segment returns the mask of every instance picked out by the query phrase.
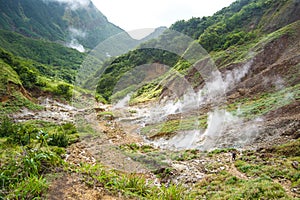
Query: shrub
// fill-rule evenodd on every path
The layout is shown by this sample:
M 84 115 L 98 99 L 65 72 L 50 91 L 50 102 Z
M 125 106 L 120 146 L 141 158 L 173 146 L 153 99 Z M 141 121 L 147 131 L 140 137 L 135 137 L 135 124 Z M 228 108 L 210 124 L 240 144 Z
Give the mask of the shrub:
M 44 191 L 45 192 L 48 187 L 48 185 L 45 178 L 36 176 L 31 176 L 16 184 L 13 189 L 8 196 L 8 199 L 36 199 L 37 197 L 41 197 Z
M 72 86 L 68 84 L 62 83 L 58 85 L 57 84 L 56 93 L 58 95 L 60 95 L 64 97 L 69 100 L 72 96 Z
M 76 126 L 72 123 L 65 123 L 67 124 L 63 124 L 62 127 L 63 131 L 67 134 L 73 134 L 77 133 L 77 131 Z
M 62 147 L 67 147 L 69 143 L 69 139 L 67 135 L 64 133 L 54 133 L 56 134 L 52 134 L 49 139 L 48 144 L 48 145 Z
M 30 144 L 31 139 L 36 137 L 38 131 L 34 126 L 30 125 L 24 125 L 19 123 L 17 124 L 13 124 L 13 126 L 12 131 L 7 140 L 8 143 L 12 144 L 16 144 L 26 146 L 24 145 Z
M 42 175 L 48 172 L 56 166 L 63 164 L 61 158 L 52 152 L 26 148 L 25 150 L 21 152 L 18 156 L 14 156 L 10 158 L 4 165 L 0 166 L 0 176 L 1 182 L 0 199 L 36 199 L 36 197 L 40 197 L 47 187 L 47 184 L 45 180 Z
M 12 120 L 7 116 L 6 116 L 1 120 L 0 133 L 0 137 L 7 137 L 11 135 L 12 133 L 13 135 L 14 130 L 14 126 Z
M 19 75 L 23 85 L 26 88 L 32 88 L 37 82 L 37 74 L 31 70 L 27 69 L 29 68 L 23 68 L 26 69 L 22 71 Z

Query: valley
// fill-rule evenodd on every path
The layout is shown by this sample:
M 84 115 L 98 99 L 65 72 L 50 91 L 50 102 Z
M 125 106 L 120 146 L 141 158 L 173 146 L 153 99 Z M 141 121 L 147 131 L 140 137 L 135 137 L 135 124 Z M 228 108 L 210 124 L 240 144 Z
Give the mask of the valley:
M 273 0 L 239 0 L 211 16 L 177 21 L 170 28 L 160 27 L 144 39 L 137 40 L 115 25 L 111 24 L 101 12 L 90 1 L 82 7 L 74 6 L 69 2 L 43 1 L 33 4 L 32 0 L 20 1 L 16 0 L 8 3 L 2 1 L 0 9 L 0 159 L 0 199 L 105 199 L 109 200 L 136 199 L 300 199 L 300 61 L 300 3 L 296 0 L 277 1 Z M 71 47 L 69 42 L 74 42 L 84 49 Z

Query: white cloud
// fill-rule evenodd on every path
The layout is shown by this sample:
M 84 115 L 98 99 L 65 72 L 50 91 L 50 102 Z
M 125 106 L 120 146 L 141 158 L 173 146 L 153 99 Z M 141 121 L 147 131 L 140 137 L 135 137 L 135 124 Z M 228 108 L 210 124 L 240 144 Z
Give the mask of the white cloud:
M 213 14 L 224 7 L 228 6 L 235 0 L 184 0 L 186 1 L 178 0 L 154 0 L 150 1 L 132 0 L 123 1 L 119 0 L 92 0 L 93 2 L 104 15 L 107 16 L 108 20 L 113 23 L 128 31 L 136 29 L 149 28 L 155 28 L 161 26 L 169 26 L 178 20 L 185 19 L 189 19 L 195 17 L 209 16 Z
M 91 0 L 43 0 L 47 2 L 48 1 L 55 1 L 60 3 L 64 3 L 68 5 L 70 9 L 71 8 L 73 10 L 84 7 L 87 7 L 89 5 L 90 1 Z

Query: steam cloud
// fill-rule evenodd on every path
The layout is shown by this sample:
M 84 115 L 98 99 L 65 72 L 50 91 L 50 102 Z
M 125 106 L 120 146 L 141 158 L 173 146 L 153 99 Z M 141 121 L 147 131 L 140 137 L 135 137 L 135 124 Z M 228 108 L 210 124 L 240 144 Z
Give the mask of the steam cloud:
M 85 52 L 85 49 L 83 45 L 79 43 L 78 38 L 84 38 L 86 37 L 86 33 L 84 31 L 77 29 L 73 27 L 69 27 L 69 31 L 71 40 L 70 42 L 65 44 L 65 46 L 78 50 L 80 52 Z M 90 0 L 43 0 L 45 3 L 50 2 L 57 2 L 61 4 L 66 4 L 67 7 L 65 8 L 68 9 L 75 10 L 81 8 L 88 8 L 91 2 Z
M 79 8 L 83 8 L 81 7 L 85 8 L 89 6 L 90 2 L 90 0 L 43 0 L 46 2 L 57 2 L 67 4 L 70 9 L 75 10 Z
M 85 47 L 84 49 L 83 45 L 79 44 L 79 43 L 76 39 L 72 39 L 70 43 L 66 44 L 68 45 L 66 46 L 77 50 L 78 51 L 83 53 L 84 51 L 85 53 Z
M 78 50 L 80 52 L 85 52 L 85 49 L 83 45 L 78 42 L 77 38 L 84 38 L 86 37 L 86 33 L 83 31 L 79 29 L 73 28 L 75 27 L 70 27 L 69 29 L 71 41 L 67 44 L 65 45 L 68 47 Z
M 205 131 L 195 130 L 183 133 L 179 133 L 173 137 L 167 140 L 162 138 L 157 141 L 153 141 L 153 144 L 156 145 L 167 148 L 198 148 L 204 150 L 209 150 L 218 147 L 241 147 L 254 141 L 259 133 L 262 129 L 263 118 L 258 118 L 251 120 L 246 120 L 242 117 L 234 115 L 224 109 L 219 109 L 217 105 L 212 111 L 208 113 L 208 126 Z M 146 119 L 146 123 L 150 124 L 165 120 L 170 114 L 184 113 L 207 105 L 212 102 L 216 101 L 219 102 L 218 98 L 224 91 L 226 92 L 232 90 L 248 73 L 252 64 L 252 59 L 249 62 L 238 68 L 224 72 L 223 77 L 219 76 L 213 76 L 211 80 L 207 81 L 205 86 L 198 92 L 188 91 L 183 96 L 181 100 L 175 101 L 170 101 L 163 105 L 152 109 L 149 115 Z M 280 85 L 282 81 L 278 81 Z

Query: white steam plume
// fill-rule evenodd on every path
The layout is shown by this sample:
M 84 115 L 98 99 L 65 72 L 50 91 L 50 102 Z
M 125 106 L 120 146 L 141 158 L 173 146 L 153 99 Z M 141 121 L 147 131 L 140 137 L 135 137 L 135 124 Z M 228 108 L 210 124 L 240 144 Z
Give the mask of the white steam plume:
M 86 36 L 86 32 L 83 31 L 79 29 L 73 28 L 75 27 L 70 27 L 69 29 L 71 41 L 70 42 L 66 44 L 66 46 L 77 50 L 80 52 L 85 52 L 85 49 L 83 45 L 78 42 L 77 38 L 85 38 Z
M 264 122 L 263 118 L 256 118 L 252 120 L 245 120 L 240 117 L 234 116 L 226 110 L 219 110 L 217 109 L 209 113 L 208 118 L 208 126 L 206 130 L 197 143 L 199 144 L 197 148 L 204 150 L 210 150 L 214 148 L 221 148 L 234 147 L 239 148 L 252 143 L 256 139 L 259 134 L 264 128 L 263 126 Z
M 263 118 L 258 118 L 250 121 L 237 116 L 234 116 L 229 112 L 224 109 L 220 109 L 217 107 L 208 113 L 208 128 L 204 131 L 195 130 L 188 133 L 179 133 L 173 137 L 166 140 L 163 138 L 152 143 L 169 148 L 171 146 L 178 148 L 198 148 L 204 150 L 209 150 L 218 147 L 230 147 L 228 146 L 240 147 L 249 144 L 255 140 L 262 129 L 261 124 L 263 124 Z M 150 124 L 165 120 L 170 114 L 176 114 L 186 112 L 200 108 L 213 102 L 223 102 L 218 99 L 225 92 L 232 90 L 248 73 L 252 64 L 252 59 L 243 66 L 224 72 L 223 77 L 215 75 L 211 76 L 211 79 L 206 81 L 206 85 L 202 89 L 195 93 L 192 89 L 187 91 L 180 100 L 166 102 L 165 104 L 152 109 L 151 110 L 149 115 L 146 119 L 146 123 Z M 212 72 L 216 74 L 221 72 Z M 189 141 L 190 143 L 184 142 Z
M 71 42 L 66 45 L 67 47 L 75 49 L 78 51 L 83 53 L 84 51 L 85 53 L 85 47 L 84 49 L 83 45 L 79 44 L 79 43 L 76 39 L 72 39 Z

